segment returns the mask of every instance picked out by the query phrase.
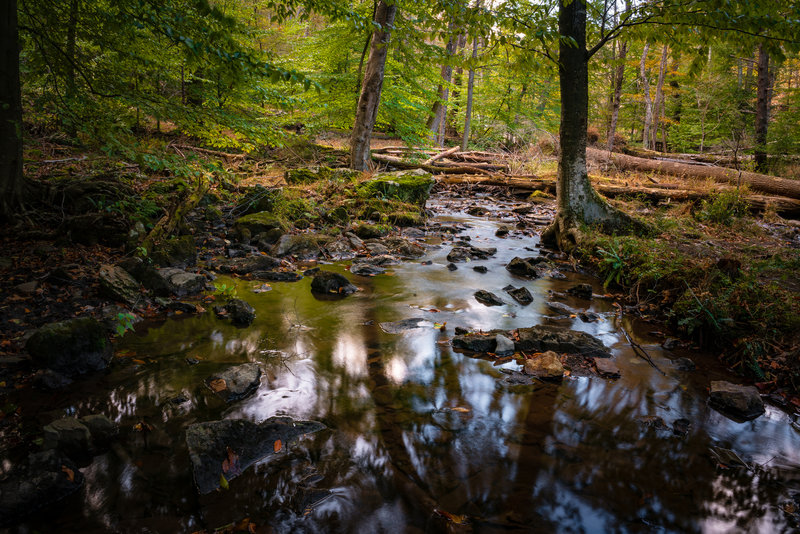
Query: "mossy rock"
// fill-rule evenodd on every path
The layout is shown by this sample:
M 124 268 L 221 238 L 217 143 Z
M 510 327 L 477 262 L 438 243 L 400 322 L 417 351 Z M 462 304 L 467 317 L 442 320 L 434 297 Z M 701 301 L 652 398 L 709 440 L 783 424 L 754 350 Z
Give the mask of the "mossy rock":
M 350 169 L 325 167 L 324 165 L 319 167 L 312 167 L 296 169 L 291 169 L 286 171 L 284 177 L 287 184 L 292 185 L 313 183 L 324 180 L 345 181 L 349 181 L 359 177 L 361 173 Z
M 424 218 L 419 212 L 394 212 L 386 215 L 386 220 L 392 224 L 401 227 L 406 227 L 419 226 L 424 224 Z
M 149 186 L 145 194 L 145 196 L 158 198 L 163 195 L 185 192 L 189 187 L 185 181 L 178 178 L 157 182 L 156 182 Z
M 94 318 L 80 318 L 46 325 L 37 330 L 28 340 L 26 347 L 35 365 L 51 369 L 71 377 L 106 368 L 113 355 L 113 349 L 105 327 Z
M 283 200 L 283 192 L 281 188 L 271 189 L 260 185 L 256 185 L 248 190 L 238 203 L 235 209 L 235 213 L 250 214 L 271 211 L 273 211 L 276 205 Z
M 171 238 L 157 246 L 156 250 L 151 253 L 151 257 L 154 263 L 163 267 L 178 267 L 183 268 L 196 264 L 197 255 L 197 251 L 193 236 L 189 235 L 178 236 Z
M 345 206 L 338 206 L 327 213 L 327 218 L 331 223 L 345 224 L 349 222 L 350 218 L 350 214 Z
M 237 219 L 234 225 L 237 231 L 241 233 L 246 230 L 251 235 L 256 235 L 263 232 L 267 232 L 274 229 L 279 229 L 286 230 L 285 226 L 279 218 L 269 212 L 263 211 L 246 215 Z
M 353 233 L 361 239 L 370 239 L 384 237 L 389 233 L 389 228 L 382 225 L 376 225 L 364 223 L 358 225 L 353 229 Z
M 411 171 L 402 171 L 380 174 L 371 180 L 360 184 L 357 190 L 362 197 L 375 197 L 411 203 L 423 207 L 428 198 L 435 181 L 430 173 L 418 169 Z

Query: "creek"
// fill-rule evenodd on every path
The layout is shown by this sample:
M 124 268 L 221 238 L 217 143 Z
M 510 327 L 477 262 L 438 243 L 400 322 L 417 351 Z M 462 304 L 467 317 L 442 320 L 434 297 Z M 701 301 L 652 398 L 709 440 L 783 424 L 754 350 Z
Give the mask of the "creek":
M 310 279 L 271 283 L 271 291 L 253 293 L 263 282 L 219 277 L 256 309 L 257 319 L 248 328 L 237 328 L 208 313 L 140 324 L 117 343 L 118 358 L 110 373 L 81 381 L 68 392 L 31 399 L 25 409 L 55 417 L 103 412 L 122 426 L 119 442 L 82 470 L 87 480 L 83 489 L 18 527 L 24 532 L 192 532 L 213 529 L 248 518 L 264 532 L 774 532 L 791 529 L 784 511 L 800 488 L 800 429 L 793 417 L 769 405 L 764 415 L 746 423 L 735 422 L 707 406 L 710 380 L 738 381 L 713 356 L 688 349 L 662 350 L 656 325 L 622 314 L 609 300 L 568 297 L 561 303 L 600 314 L 601 320 L 587 324 L 578 317 L 563 317 L 547 306 L 548 291 L 562 292 L 578 283 L 590 283 L 595 293 L 605 293 L 600 280 L 568 271 L 565 279 L 520 280 L 504 268 L 513 257 L 536 255 L 536 238 L 513 232 L 503 239 L 494 235 L 512 204 L 490 203 L 495 212 L 486 218 L 465 215 L 461 200 L 435 196 L 428 202 L 440 224 L 465 224 L 473 246 L 498 248 L 496 256 L 446 268 L 450 243 L 433 234 L 425 240 L 433 246 L 424 257 L 388 267 L 388 273 L 369 278 L 348 274 L 345 261 L 322 267 L 346 275 L 361 290 L 340 300 L 320 300 L 310 293 Z M 509 385 L 507 372 L 521 367 L 513 361 L 482 359 L 454 351 L 448 342 L 456 325 L 472 330 L 510 329 L 548 323 L 590 333 L 608 346 L 621 375 L 617 380 L 575 373 L 559 383 L 536 382 L 531 386 Z M 238 417 L 257 422 L 276 415 L 322 422 L 327 428 L 291 443 L 230 481 L 229 488 L 200 496 L 195 489 L 184 429 L 192 423 Z M 231 366 L 256 361 L 264 371 L 259 389 L 252 396 L 228 405 L 204 385 L 204 379 Z M 522 307 L 501 290 L 509 284 L 527 287 L 535 300 Z M 426 319 L 421 327 L 390 334 L 380 324 L 412 318 Z M 711 448 L 732 449 L 746 465 L 721 465 L 710 452 Z M 506 304 L 488 308 L 472 296 L 480 288 L 496 293 Z M 647 351 L 662 373 L 635 354 L 622 329 Z M 682 372 L 674 360 L 690 356 L 698 369 Z M 486 265 L 487 273 L 473 271 L 474 265 Z M 133 430 L 142 421 L 153 430 Z M 685 432 L 672 431 L 677 420 Z M 443 332 L 430 323 L 446 323 Z

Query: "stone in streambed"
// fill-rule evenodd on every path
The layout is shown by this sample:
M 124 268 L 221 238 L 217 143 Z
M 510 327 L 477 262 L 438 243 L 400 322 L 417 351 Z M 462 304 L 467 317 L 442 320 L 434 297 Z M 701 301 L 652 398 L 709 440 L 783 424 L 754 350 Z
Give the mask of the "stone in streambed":
M 250 395 L 256 391 L 260 385 L 261 369 L 257 363 L 248 363 L 231 367 L 220 373 L 210 376 L 205 380 L 205 384 L 221 398 L 229 403 L 240 400 Z
M 598 338 L 586 333 L 553 326 L 538 325 L 528 328 L 521 328 L 517 329 L 518 338 L 516 342 L 516 351 L 533 352 L 556 351 L 560 353 L 580 354 L 587 357 L 610 357 L 608 350 Z
M 598 372 L 599 376 L 607 378 L 618 378 L 622 375 L 619 368 L 610 358 L 594 358 L 594 362 Z
M 503 288 L 515 301 L 524 306 L 526 306 L 533 301 L 533 297 L 528 289 L 524 287 L 515 288 L 513 285 L 509 285 Z
M 325 428 L 323 424 L 312 421 L 296 421 L 288 417 L 272 417 L 258 424 L 243 419 L 233 419 L 201 423 L 190 425 L 186 431 L 186 440 L 193 469 L 195 482 L 200 494 L 206 494 L 219 488 L 221 479 L 229 481 L 237 477 L 253 464 L 268 456 L 281 452 L 289 443 L 305 434 L 319 431 Z
M 487 306 L 500 306 L 506 304 L 494 294 L 490 292 L 484 290 L 480 290 L 476 292 L 475 291 L 474 296 L 477 301 Z
M 507 337 L 501 334 L 497 334 L 495 337 L 495 353 L 498 355 L 506 355 L 514 353 L 515 347 L 514 342 Z
M 141 287 L 139 283 L 129 273 L 119 266 L 105 264 L 100 267 L 98 275 L 101 293 L 105 296 L 116 301 L 122 302 L 131 306 L 135 306 L 143 303 L 144 299 L 140 291 Z
M 328 271 L 321 271 L 314 276 L 311 285 L 311 289 L 312 293 L 328 295 L 347 295 L 357 291 L 357 287 L 350 283 L 349 280 L 340 274 Z
M 94 371 L 105 369 L 111 359 L 113 351 L 111 343 L 104 325 L 92 318 L 80 318 L 46 325 L 36 330 L 26 343 L 26 348 L 32 358 L 33 363 L 39 367 L 50 369 L 68 377 L 72 377 Z
M 552 351 L 547 351 L 525 360 L 524 369 L 525 373 L 534 377 L 547 380 L 562 380 L 564 373 L 564 368 L 557 354 Z
M 764 404 L 757 389 L 751 386 L 743 386 L 724 381 L 711 381 L 709 404 L 724 415 L 743 420 L 751 420 L 757 418 L 765 412 Z
M 248 303 L 240 299 L 232 299 L 223 306 L 215 306 L 214 310 L 217 316 L 230 318 L 233 325 L 240 326 L 249 326 L 254 320 L 256 316 L 255 309 Z
M 378 275 L 386 272 L 384 268 L 376 265 L 372 265 L 364 263 L 352 263 L 350 270 L 351 273 L 356 275 L 369 277 Z
M 175 268 L 164 268 L 156 270 L 158 274 L 164 280 L 171 293 L 179 297 L 200 293 L 206 289 L 206 280 L 204 276 L 200 274 L 187 272 L 183 270 Z
M 567 294 L 573 295 L 579 298 L 588 299 L 586 300 L 592 299 L 593 292 L 591 284 L 582 283 L 573 286 L 566 290 Z

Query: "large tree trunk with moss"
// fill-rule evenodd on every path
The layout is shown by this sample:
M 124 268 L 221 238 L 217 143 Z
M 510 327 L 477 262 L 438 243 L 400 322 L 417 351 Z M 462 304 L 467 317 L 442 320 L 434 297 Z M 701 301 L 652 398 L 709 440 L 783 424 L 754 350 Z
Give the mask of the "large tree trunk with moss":
M 369 58 L 367 62 L 351 138 L 351 167 L 356 170 L 367 170 L 370 159 L 370 139 L 377 116 L 384 76 L 385 63 L 387 55 L 390 36 L 397 8 L 394 4 L 388 4 L 386 0 L 380 0 L 375 12 L 375 22 L 380 26 L 373 31 Z
M 632 224 L 631 218 L 611 206 L 595 192 L 588 179 L 586 160 L 588 113 L 588 67 L 589 55 L 586 49 L 586 5 L 580 0 L 562 0 L 559 13 L 559 32 L 562 37 L 559 47 L 559 75 L 561 95 L 560 153 L 557 182 L 557 203 L 558 209 L 554 223 L 543 232 L 541 241 L 567 251 L 572 250 L 582 239 L 580 228 L 585 225 L 599 226 L 608 231 L 626 228 Z
M 0 209 L 0 220 L 10 220 L 21 206 L 23 187 L 22 148 L 22 113 L 19 68 L 19 47 L 16 0 L 6 0 L 0 10 L 0 73 L 0 138 Z

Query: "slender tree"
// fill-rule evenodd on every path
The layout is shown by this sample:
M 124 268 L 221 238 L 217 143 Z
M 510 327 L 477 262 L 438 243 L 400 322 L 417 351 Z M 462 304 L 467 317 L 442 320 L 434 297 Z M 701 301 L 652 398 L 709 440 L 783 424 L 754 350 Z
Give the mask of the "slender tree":
M 12 218 L 21 205 L 23 188 L 22 145 L 22 111 L 19 66 L 19 46 L 17 8 L 17 0 L 5 0 L 0 9 L 0 70 L 3 74 L 0 79 L 0 219 L 5 220 Z
M 384 76 L 385 65 L 391 32 L 397 9 L 396 4 L 390 0 L 380 0 L 375 10 L 374 21 L 377 25 L 372 35 L 370 53 L 367 62 L 351 138 L 351 167 L 356 170 L 367 170 L 370 159 L 370 139 L 377 116 Z
M 773 77 L 770 69 L 770 58 L 765 46 L 761 44 L 758 49 L 757 80 L 757 96 L 755 122 L 755 147 L 754 155 L 756 166 L 759 171 L 765 171 L 767 166 L 767 153 L 766 149 L 771 98 L 771 89 L 773 81 Z

